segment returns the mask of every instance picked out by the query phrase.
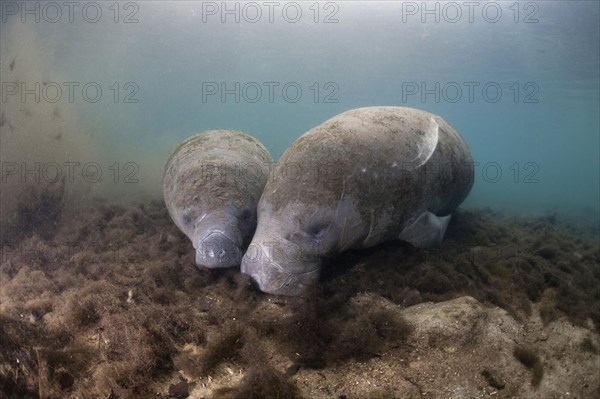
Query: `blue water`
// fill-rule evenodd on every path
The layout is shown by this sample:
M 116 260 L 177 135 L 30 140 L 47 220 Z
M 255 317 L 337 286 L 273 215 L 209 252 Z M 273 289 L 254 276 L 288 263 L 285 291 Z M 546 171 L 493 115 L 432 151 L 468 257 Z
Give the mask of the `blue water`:
M 117 23 L 113 2 L 99 2 L 103 18 L 90 23 L 75 11 L 73 23 L 64 15 L 57 23 L 22 21 L 22 15 L 3 15 L 2 30 L 11 29 L 11 24 L 24 24 L 38 37 L 42 52 L 50 64 L 42 69 L 65 81 L 96 82 L 103 88 L 103 98 L 94 104 L 77 97 L 70 106 L 75 107 L 82 129 L 98 138 L 108 153 L 119 154 L 120 162 L 139 162 L 141 183 L 160 193 L 160 171 L 172 148 L 193 132 L 216 128 L 240 129 L 256 136 L 277 156 L 299 135 L 337 113 L 356 107 L 379 105 L 401 105 L 425 109 L 446 118 L 466 139 L 476 162 L 476 183 L 464 207 L 494 207 L 521 214 L 553 213 L 597 218 L 600 213 L 600 30 L 599 1 L 474 2 L 473 15 L 463 3 L 428 2 L 425 11 L 423 2 L 357 1 L 274 3 L 273 23 L 269 21 L 269 9 L 265 2 L 247 3 L 228 2 L 226 8 L 240 12 L 225 13 L 220 2 L 155 1 L 120 3 Z M 233 91 L 221 97 L 223 87 Z M 115 99 L 115 81 L 120 90 Z M 297 17 L 297 4 L 303 13 Z M 270 100 L 269 87 L 275 88 Z

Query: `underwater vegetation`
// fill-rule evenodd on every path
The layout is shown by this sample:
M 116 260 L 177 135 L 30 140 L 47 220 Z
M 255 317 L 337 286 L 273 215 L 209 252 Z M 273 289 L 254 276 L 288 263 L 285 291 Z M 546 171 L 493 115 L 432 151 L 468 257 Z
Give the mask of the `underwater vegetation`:
M 7 241 L 15 241 L 32 234 L 35 233 L 45 240 L 51 240 L 55 233 L 63 213 L 65 189 L 64 178 L 60 183 L 41 188 L 30 186 L 25 190 L 20 201 L 17 203 L 15 211 L 15 220 L 7 224 L 3 219 L 4 225 L 0 237 L 0 245 Z
M 320 284 L 305 296 L 292 298 L 264 295 L 238 270 L 198 270 L 190 241 L 173 225 L 161 201 L 127 207 L 97 201 L 68 221 L 59 218 L 51 234 L 41 233 L 27 224 L 19 236 L 3 246 L 0 270 L 0 391 L 8 398 L 39 398 L 92 397 L 116 399 L 152 397 L 183 398 L 217 374 L 229 374 L 230 383 L 206 394 L 206 398 L 302 398 L 299 377 L 309 370 L 334 370 L 348 363 L 367 364 L 390 355 L 401 356 L 419 350 L 409 343 L 416 327 L 397 310 L 424 302 L 440 302 L 468 295 L 483 303 L 498 305 L 518 320 L 528 318 L 535 303 L 545 324 L 566 317 L 574 324 L 585 325 L 591 320 L 597 334 L 600 324 L 600 244 L 597 237 L 577 234 L 576 227 L 543 219 L 502 218 L 487 211 L 457 211 L 448 230 L 446 240 L 440 249 L 423 250 L 398 242 L 360 251 L 350 251 L 326 262 Z M 539 355 L 528 346 L 514 348 L 514 359 L 531 371 L 533 386 L 539 385 L 545 372 Z M 485 368 L 476 373 L 491 388 L 508 392 L 511 382 L 491 368 Z M 397 391 L 375 386 L 367 397 L 380 398 L 400 397 Z M 576 344 L 591 356 L 598 353 L 597 340 L 587 337 Z M 430 350 L 441 350 L 447 343 L 442 336 L 428 339 Z
M 532 378 L 531 383 L 535 386 L 539 386 L 544 375 L 544 371 L 542 363 L 538 354 L 533 350 L 527 347 L 521 346 L 516 346 L 513 351 L 514 357 L 520 361 L 525 367 L 531 370 Z
M 490 370 L 486 368 L 482 371 L 481 375 L 485 378 L 488 384 L 494 388 L 500 390 L 504 389 L 505 385 L 506 385 L 500 376 L 498 376 L 496 372 L 492 370 Z

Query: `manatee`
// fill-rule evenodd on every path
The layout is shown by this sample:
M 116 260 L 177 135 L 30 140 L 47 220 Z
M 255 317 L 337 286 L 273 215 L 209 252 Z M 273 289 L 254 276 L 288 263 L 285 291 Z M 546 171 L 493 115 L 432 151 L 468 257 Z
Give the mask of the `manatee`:
M 429 247 L 441 242 L 453 211 L 467 196 L 473 184 L 473 162 L 467 145 L 457 131 L 439 116 L 413 108 L 387 106 L 354 109 L 337 115 L 305 133 L 291 144 L 274 167 L 258 204 L 256 231 L 241 264 L 241 272 L 251 276 L 263 292 L 285 295 L 300 295 L 318 280 L 323 259 L 352 248 L 367 248 L 391 240 L 405 240 L 418 247 Z
M 255 138 L 243 132 L 227 130 L 212 130 L 196 134 L 183 141 L 175 150 L 166 164 L 163 180 L 163 192 L 164 200 L 171 218 L 181 231 L 191 240 L 196 252 L 196 263 L 207 268 L 229 267 L 238 265 L 256 227 L 256 207 L 269 174 L 272 158 L 267 149 Z

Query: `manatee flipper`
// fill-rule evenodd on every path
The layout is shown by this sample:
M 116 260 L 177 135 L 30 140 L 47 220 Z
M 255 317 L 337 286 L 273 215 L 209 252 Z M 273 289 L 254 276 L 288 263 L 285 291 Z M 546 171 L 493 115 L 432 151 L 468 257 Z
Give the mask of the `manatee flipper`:
M 443 216 L 437 216 L 428 211 L 425 211 L 411 224 L 402 231 L 399 236 L 399 239 L 406 241 L 420 248 L 426 248 L 440 244 L 444 236 L 447 227 L 451 219 L 451 215 Z

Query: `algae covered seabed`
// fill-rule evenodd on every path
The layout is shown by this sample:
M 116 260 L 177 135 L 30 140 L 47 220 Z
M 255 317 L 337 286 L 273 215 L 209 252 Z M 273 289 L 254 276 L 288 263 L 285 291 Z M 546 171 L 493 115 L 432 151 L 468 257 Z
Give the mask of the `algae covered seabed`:
M 275 297 L 260 293 L 238 269 L 211 271 L 195 268 L 193 246 L 173 225 L 161 201 L 126 208 L 101 202 L 44 226 L 44 217 L 3 245 L 0 269 L 0 398 L 335 398 L 591 398 L 600 396 L 600 244 L 598 233 L 551 216 L 540 218 L 509 218 L 488 210 L 456 212 L 441 248 L 421 251 L 398 241 L 367 250 L 348 252 L 326 263 L 320 285 L 304 298 Z

